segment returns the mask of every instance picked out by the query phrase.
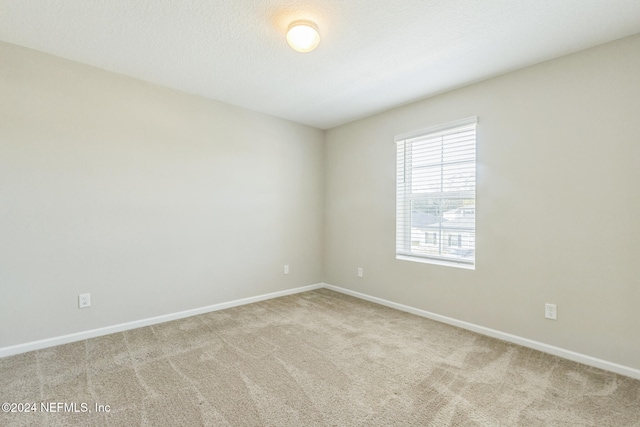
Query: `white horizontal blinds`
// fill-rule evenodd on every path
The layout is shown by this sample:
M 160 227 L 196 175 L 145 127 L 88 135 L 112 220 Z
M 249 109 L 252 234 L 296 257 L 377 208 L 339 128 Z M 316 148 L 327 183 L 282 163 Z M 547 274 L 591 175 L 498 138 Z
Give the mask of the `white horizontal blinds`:
M 477 120 L 473 118 L 432 129 L 396 138 L 397 146 L 397 254 L 401 255 L 451 261 L 458 263 L 474 264 L 475 255 L 475 210 L 476 146 L 475 128 Z

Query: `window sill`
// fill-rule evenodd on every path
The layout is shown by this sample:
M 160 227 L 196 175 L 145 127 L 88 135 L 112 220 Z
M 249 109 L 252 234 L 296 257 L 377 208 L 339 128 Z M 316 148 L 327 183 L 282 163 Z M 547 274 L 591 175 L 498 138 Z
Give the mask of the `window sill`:
M 450 261 L 431 259 L 424 258 L 420 257 L 416 257 L 404 255 L 396 255 L 396 260 L 417 262 L 421 263 L 438 265 L 458 268 L 470 270 L 475 270 L 475 264 L 471 264 L 459 263 L 454 261 Z

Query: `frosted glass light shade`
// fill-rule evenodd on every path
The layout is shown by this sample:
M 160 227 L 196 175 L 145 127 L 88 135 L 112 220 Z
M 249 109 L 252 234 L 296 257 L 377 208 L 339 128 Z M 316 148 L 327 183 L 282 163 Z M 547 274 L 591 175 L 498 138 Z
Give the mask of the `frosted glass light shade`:
M 320 37 L 317 27 L 313 22 L 307 21 L 294 21 L 289 27 L 286 38 L 289 45 L 295 50 L 303 53 L 312 51 L 319 45 Z

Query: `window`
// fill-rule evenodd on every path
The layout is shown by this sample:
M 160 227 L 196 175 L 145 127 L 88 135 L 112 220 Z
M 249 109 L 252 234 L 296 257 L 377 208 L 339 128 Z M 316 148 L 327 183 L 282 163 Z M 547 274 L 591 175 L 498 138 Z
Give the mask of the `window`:
M 426 244 L 435 245 L 437 242 L 437 234 L 434 232 L 426 232 L 425 234 L 425 238 Z
M 473 268 L 475 261 L 475 219 L 476 149 L 476 117 L 467 119 L 396 137 L 397 149 L 397 199 L 396 222 L 396 257 L 400 259 L 430 262 Z
M 449 235 L 449 246 L 452 247 L 461 247 L 462 243 L 462 235 L 460 234 L 455 234 L 455 233 Z

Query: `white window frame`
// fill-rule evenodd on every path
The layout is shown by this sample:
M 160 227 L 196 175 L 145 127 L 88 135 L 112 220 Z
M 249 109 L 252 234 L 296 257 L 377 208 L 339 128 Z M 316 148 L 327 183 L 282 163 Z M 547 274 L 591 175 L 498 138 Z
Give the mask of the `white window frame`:
M 476 151 L 477 139 L 476 126 L 479 120 L 475 116 L 469 118 L 396 136 L 395 141 L 397 145 L 396 238 L 396 259 L 429 263 L 471 269 L 475 269 L 475 211 L 476 189 L 475 176 L 477 168 L 476 159 Z M 457 132 L 473 130 L 473 143 L 472 162 L 470 153 L 464 161 L 466 165 L 473 164 L 473 188 L 463 187 L 455 191 L 417 192 L 412 194 L 413 188 L 411 180 L 412 174 L 412 151 L 414 144 L 418 144 L 421 139 L 442 137 L 444 147 L 447 136 Z M 441 218 L 437 238 L 439 248 L 439 254 L 427 254 L 413 248 L 421 242 L 412 242 L 412 205 L 416 200 L 428 200 L 432 202 L 438 200 L 442 203 L 446 200 L 473 200 L 474 206 L 474 216 L 471 221 L 467 219 L 459 228 L 449 228 L 450 232 L 457 234 L 460 242 L 467 236 L 466 246 L 467 250 L 471 250 L 473 255 L 458 253 L 443 253 L 442 246 L 448 242 L 451 237 L 445 238 Z M 440 165 L 443 171 L 446 163 L 443 158 Z M 420 235 L 415 229 L 413 235 Z M 425 245 L 427 233 L 424 233 L 425 239 Z

